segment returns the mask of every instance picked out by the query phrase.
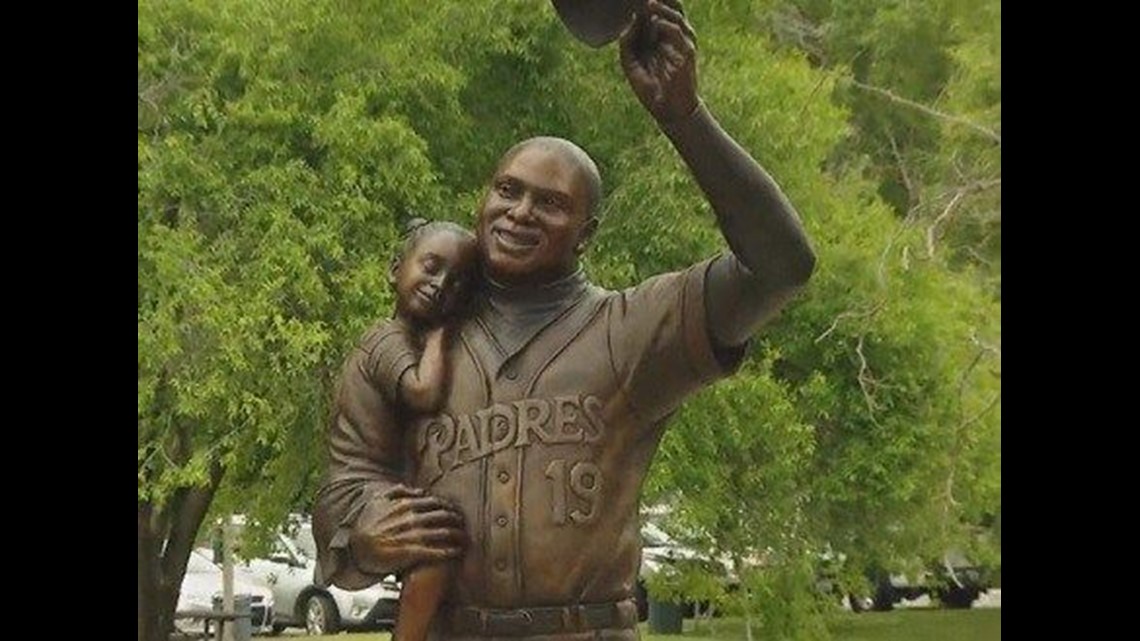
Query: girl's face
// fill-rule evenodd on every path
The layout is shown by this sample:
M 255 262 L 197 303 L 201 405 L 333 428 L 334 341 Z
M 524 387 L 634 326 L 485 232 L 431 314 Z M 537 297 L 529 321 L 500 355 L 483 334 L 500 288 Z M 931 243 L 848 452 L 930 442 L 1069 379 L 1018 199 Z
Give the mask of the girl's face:
M 468 290 L 474 276 L 477 258 L 476 244 L 473 238 L 465 237 L 447 230 L 428 233 L 418 240 L 392 268 L 391 279 L 397 295 L 397 312 L 400 316 L 423 323 L 436 323 L 454 311 L 462 293 Z

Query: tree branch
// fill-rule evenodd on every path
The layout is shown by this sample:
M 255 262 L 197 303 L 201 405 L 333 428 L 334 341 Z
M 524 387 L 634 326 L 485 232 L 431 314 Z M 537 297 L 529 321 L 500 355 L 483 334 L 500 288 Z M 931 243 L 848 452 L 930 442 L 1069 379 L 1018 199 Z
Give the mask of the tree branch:
M 925 105 L 899 96 L 888 90 L 863 83 L 851 78 L 843 78 L 847 82 L 856 87 L 883 97 L 897 104 L 908 106 L 928 115 L 965 126 L 985 136 L 1000 145 L 1001 137 L 999 133 L 989 128 L 962 117 L 944 113 Z
M 905 230 L 916 220 L 919 204 L 915 204 L 909 211 L 905 219 L 901 221 L 882 251 L 880 257 L 876 272 L 877 280 L 881 288 L 886 288 L 886 266 L 887 258 L 895 243 Z M 907 248 L 904 245 L 904 261 L 907 257 L 906 252 Z
M 944 534 L 949 525 L 952 507 L 957 507 L 958 503 L 954 496 L 954 487 L 959 458 L 961 454 L 967 428 L 978 421 L 994 407 L 1001 398 L 1000 389 L 982 409 L 972 416 L 961 419 L 955 430 L 946 482 L 943 491 L 943 520 L 941 526 Z M 976 334 L 971 334 L 971 342 L 978 346 L 978 351 L 960 376 L 958 388 L 958 406 L 961 413 L 964 400 L 965 389 L 968 377 L 987 353 L 997 354 L 1000 359 L 1000 350 L 981 341 Z
M 979 412 L 964 421 L 962 425 L 963 429 L 976 422 L 982 418 L 983 416 L 991 411 L 1001 399 L 1001 393 L 999 390 L 995 395 Z
M 934 221 L 927 230 L 926 237 L 928 254 L 928 258 L 933 258 L 935 249 L 934 245 L 938 227 L 948 220 L 955 208 L 965 196 L 992 188 L 1001 184 L 1001 178 L 976 181 L 959 187 L 954 190 L 950 203 L 945 207 L 941 213 Z
M 981 255 L 975 248 L 970 246 L 966 246 L 965 251 L 975 260 L 979 263 L 984 265 L 988 267 L 992 267 L 992 262 Z
M 939 225 L 950 216 L 954 208 L 961 200 L 964 193 L 960 190 L 955 193 L 950 202 L 942 212 L 927 229 L 926 237 L 926 241 L 929 259 L 934 257 L 935 247 L 934 248 L 936 231 Z
M 888 127 L 887 135 L 891 148 L 893 156 L 898 166 L 903 183 L 907 191 L 908 197 L 908 210 L 916 205 L 919 199 L 904 162 L 895 137 Z
M 880 299 L 876 304 L 869 309 L 864 311 L 857 311 L 849 310 L 842 312 L 836 316 L 830 327 L 814 339 L 814 343 L 818 344 L 834 331 L 836 330 L 839 323 L 844 317 L 869 317 L 875 315 L 885 304 L 885 299 Z
M 880 425 L 874 416 L 877 409 L 876 404 L 870 391 L 868 388 L 876 384 L 876 382 L 871 374 L 863 349 L 865 334 L 860 336 L 857 346 L 856 352 L 860 360 L 860 370 L 857 378 L 866 402 L 871 420 L 876 425 Z
M 994 353 L 1000 360 L 1001 356 L 1001 351 L 1000 347 L 986 343 L 977 337 L 976 333 L 971 334 L 971 341 L 982 349 Z

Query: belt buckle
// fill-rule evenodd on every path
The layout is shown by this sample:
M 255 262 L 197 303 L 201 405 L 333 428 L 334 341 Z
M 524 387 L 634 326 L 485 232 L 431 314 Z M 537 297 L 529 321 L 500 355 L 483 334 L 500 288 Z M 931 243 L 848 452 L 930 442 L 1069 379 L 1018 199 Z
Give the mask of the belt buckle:
M 529 610 L 525 609 L 519 609 L 507 612 L 495 613 L 489 616 L 488 625 L 489 632 L 493 635 L 520 636 L 528 633 L 534 620 Z

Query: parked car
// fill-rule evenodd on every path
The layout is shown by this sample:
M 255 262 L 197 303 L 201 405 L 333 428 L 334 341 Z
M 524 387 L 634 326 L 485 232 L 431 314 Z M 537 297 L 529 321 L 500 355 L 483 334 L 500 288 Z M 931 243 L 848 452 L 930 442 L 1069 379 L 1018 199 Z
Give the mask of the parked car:
M 904 600 L 911 601 L 927 596 L 945 608 L 960 609 L 969 608 L 984 592 L 1000 584 L 995 582 L 1001 567 L 992 569 L 984 565 L 972 562 L 961 551 L 951 550 L 942 556 L 927 563 L 920 571 L 908 574 L 887 571 L 879 567 L 867 568 L 864 573 L 872 591 L 868 594 L 842 594 L 835 579 L 835 566 L 824 566 L 830 571 L 824 572 L 819 584 L 826 587 L 824 591 L 838 598 L 846 597 L 846 601 L 852 611 L 861 612 L 869 610 L 888 611 Z
M 371 630 L 390 628 L 394 625 L 398 605 L 400 586 L 393 575 L 364 590 L 348 591 L 334 586 L 322 587 L 315 584 L 316 554 L 309 520 L 295 517 L 290 527 L 276 533 L 268 558 L 241 559 L 235 567 L 254 580 L 263 582 L 271 588 L 275 601 L 274 631 L 280 632 L 289 627 L 303 628 L 311 635 L 334 634 L 342 629 Z
M 212 552 L 207 548 L 196 548 L 191 553 L 181 587 L 176 607 L 177 612 L 214 609 L 215 603 L 220 603 L 223 592 L 223 570 L 212 562 Z M 234 595 L 250 594 L 252 629 L 254 633 L 266 633 L 273 629 L 275 600 L 272 590 L 263 583 L 254 580 L 235 569 L 234 578 Z M 176 619 L 176 627 L 183 632 L 201 632 L 205 625 L 205 620 L 197 618 Z
M 729 565 L 722 560 L 717 560 L 679 543 L 658 526 L 651 521 L 643 524 L 641 530 L 642 547 L 640 568 L 634 595 L 638 611 L 638 620 L 645 621 L 648 617 L 648 596 L 646 581 L 655 574 L 688 565 L 701 567 L 703 571 L 722 578 L 729 590 L 736 581 Z M 682 616 L 691 618 L 695 615 L 698 604 L 690 602 L 680 604 Z M 701 610 L 706 611 L 708 603 L 701 603 Z
M 894 605 L 904 600 L 913 600 L 925 595 L 937 599 L 943 607 L 958 609 L 970 608 L 975 600 L 992 585 L 989 569 L 971 562 L 960 552 L 952 550 L 928 565 L 926 570 L 914 576 L 876 571 L 869 572 L 868 577 L 872 584 L 873 594 L 867 599 L 851 598 L 852 610 L 859 611 L 868 608 L 881 611 L 892 610 Z

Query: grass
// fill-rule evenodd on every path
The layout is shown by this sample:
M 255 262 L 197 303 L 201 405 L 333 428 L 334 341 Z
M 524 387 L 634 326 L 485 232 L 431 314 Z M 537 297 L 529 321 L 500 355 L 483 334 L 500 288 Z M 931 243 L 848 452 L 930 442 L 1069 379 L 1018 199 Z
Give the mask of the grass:
M 1001 641 L 1001 608 L 965 610 L 909 609 L 881 613 L 873 612 L 861 614 L 842 613 L 829 625 L 834 641 Z M 687 638 L 705 641 L 741 641 L 745 638 L 743 620 L 727 618 L 715 620 L 712 632 L 704 624 L 699 632 L 694 632 L 691 619 L 685 621 L 685 635 L 650 635 L 646 626 L 642 625 L 641 641 L 681 641 Z M 390 641 L 389 633 L 359 633 L 316 637 L 303 637 L 308 641 Z M 754 641 L 765 641 L 765 637 L 754 630 Z
M 867 613 L 859 615 L 845 614 L 831 628 L 836 641 L 1001 641 L 1001 608 L 995 608 L 964 610 L 910 609 L 879 613 Z

